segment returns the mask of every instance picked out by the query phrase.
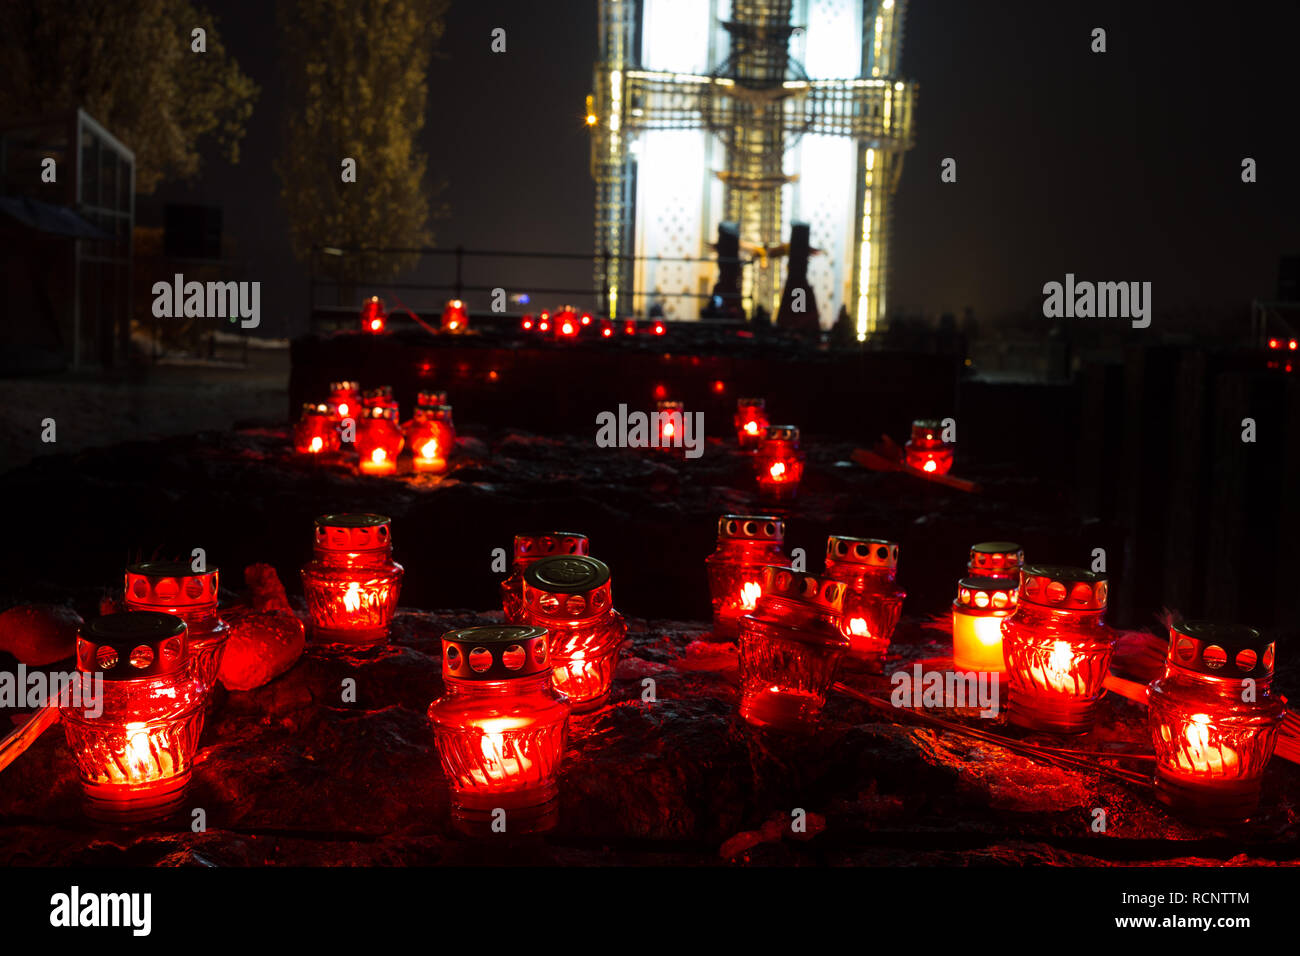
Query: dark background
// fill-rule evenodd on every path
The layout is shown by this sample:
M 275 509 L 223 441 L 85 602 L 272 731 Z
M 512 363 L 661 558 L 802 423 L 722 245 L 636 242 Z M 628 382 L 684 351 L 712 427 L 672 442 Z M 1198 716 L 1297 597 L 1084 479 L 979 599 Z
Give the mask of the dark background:
M 1082 279 L 1152 281 L 1155 310 L 1194 308 L 1243 314 L 1251 298 L 1273 298 L 1279 254 L 1300 251 L 1295 45 L 1300 5 L 1273 3 L 1048 3 L 1026 0 L 989 4 L 958 0 L 912 0 L 906 16 L 902 75 L 919 83 L 916 146 L 907 156 L 896 208 L 891 309 L 926 315 L 971 308 L 981 317 L 1040 310 L 1043 284 L 1073 272 Z M 596 3 L 453 0 L 431 74 L 428 118 L 422 139 L 449 215 L 433 225 L 438 245 L 585 252 L 592 245 L 592 195 L 583 97 L 591 90 L 596 43 Z M 261 90 L 237 167 L 212 155 L 195 181 L 162 188 L 156 199 L 223 204 L 227 232 L 263 286 L 263 334 L 296 334 L 306 329 L 307 271 L 293 260 L 278 215 L 279 184 L 271 167 L 283 138 L 284 81 L 272 3 L 229 0 L 213 5 L 224 41 Z M 506 262 L 491 279 L 514 291 L 544 280 L 546 266 Z M 940 161 L 950 155 L 958 160 L 958 183 L 939 182 Z M 1239 165 L 1246 155 L 1258 160 L 1258 182 L 1242 184 Z M 1106 28 L 1108 53 L 1090 53 L 1091 29 Z M 507 53 L 490 52 L 490 30 L 507 30 Z

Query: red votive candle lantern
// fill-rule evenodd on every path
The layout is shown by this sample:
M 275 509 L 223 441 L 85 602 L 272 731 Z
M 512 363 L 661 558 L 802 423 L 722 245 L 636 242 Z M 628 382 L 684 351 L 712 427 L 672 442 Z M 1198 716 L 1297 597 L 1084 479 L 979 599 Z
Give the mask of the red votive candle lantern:
M 850 638 L 849 655 L 867 663 L 869 669 L 877 673 L 881 672 L 891 638 L 900 616 L 906 592 L 895 585 L 899 548 L 897 543 L 881 539 L 861 538 L 834 535 L 828 537 L 824 575 L 827 579 L 843 582 L 849 587 L 844 599 L 844 627 Z
M 97 717 L 87 717 L 85 707 L 65 707 L 60 711 L 66 737 L 78 768 L 87 814 L 94 819 L 112 823 L 152 822 L 170 817 L 180 808 L 188 788 L 204 717 L 205 686 L 194 676 L 186 645 L 186 624 L 177 616 L 154 612 L 132 611 L 93 619 L 81 628 L 77 642 L 78 672 L 103 677 L 102 710 Z
M 1019 581 L 1007 578 L 963 577 L 958 584 L 958 594 L 952 605 L 953 625 L 953 660 L 955 670 L 995 673 L 1005 673 L 1002 629 L 1004 620 L 1016 610 L 1019 600 Z
M 740 619 L 739 669 L 742 698 L 740 708 L 741 717 L 752 725 L 792 731 L 812 729 L 824 704 L 839 662 L 849 648 L 849 638 L 843 626 L 843 602 L 847 587 L 844 583 L 797 572 L 787 567 L 768 567 L 763 570 L 762 591 L 754 611 Z
M 452 334 L 460 334 L 469 330 L 469 317 L 467 309 L 463 301 L 459 299 L 452 299 L 447 302 L 443 310 L 441 325 L 443 331 Z
M 385 640 L 398 603 L 403 567 L 392 559 L 391 525 L 389 517 L 373 514 L 335 514 L 318 517 L 315 522 L 315 538 L 313 558 L 301 571 L 312 627 L 313 640 L 321 643 L 372 644 Z
M 756 453 L 756 469 L 758 486 L 762 496 L 773 501 L 785 501 L 793 499 L 797 494 L 804 467 L 804 455 L 799 446 L 799 429 L 792 425 L 774 425 L 768 427 Z
M 572 702 L 575 712 L 581 713 L 600 708 L 609 695 L 618 653 L 626 637 L 627 627 L 623 617 L 613 608 L 609 568 L 602 562 L 588 556 L 573 555 L 545 558 L 532 563 L 523 574 L 523 587 L 525 624 L 547 628 L 549 634 L 554 686 Z
M 454 442 L 454 429 L 450 423 L 450 406 L 418 403 L 412 420 L 404 428 L 405 444 L 411 449 L 415 471 L 435 473 L 445 471 L 447 464 L 446 460 Z M 420 393 L 422 397 L 430 393 Z
M 727 514 L 719 519 L 716 550 L 705 559 L 713 610 L 713 635 L 722 640 L 736 637 L 740 618 L 754 610 L 761 591 L 764 566 L 784 564 L 788 560 L 783 552 L 784 524 L 782 519 L 776 516 Z
M 658 440 L 660 447 L 681 447 L 684 440 L 684 403 L 676 400 L 661 400 L 656 402 L 658 430 Z
M 381 386 L 366 390 L 362 394 L 362 413 L 376 407 L 389 408 L 394 412 L 394 419 L 398 420 L 400 412 L 399 404 L 394 397 L 392 386 Z
M 371 296 L 364 301 L 361 312 L 361 326 L 363 331 L 372 334 L 380 334 L 385 331 L 387 316 L 384 303 L 378 296 Z
M 906 464 L 927 473 L 946 474 L 950 471 L 953 460 L 953 446 L 947 443 L 940 437 L 942 426 L 938 420 L 915 420 L 911 426 L 911 436 L 904 446 Z
M 1026 564 L 1022 569 L 1017 608 L 1002 624 L 1003 653 L 1009 688 L 1009 720 L 1014 725 L 1030 730 L 1071 734 L 1088 732 L 1092 727 L 1117 636 L 1102 621 L 1107 600 L 1107 576 L 1077 568 Z
M 765 400 L 761 398 L 739 398 L 737 402 L 737 409 L 733 419 L 737 432 L 737 438 L 740 449 L 750 451 L 757 449 L 770 424 L 765 407 Z
M 362 402 L 359 383 L 352 381 L 331 382 L 328 405 L 336 422 L 357 417 L 362 409 Z
M 393 408 L 377 405 L 365 409 L 363 417 L 356 422 L 355 446 L 359 457 L 358 468 L 362 474 L 381 476 L 394 474 L 397 469 L 397 460 L 404 444 L 403 434 L 396 420 L 396 414 Z
M 570 555 L 588 556 L 590 552 L 589 538 L 584 534 L 558 531 L 543 534 L 522 534 L 514 536 L 512 568 L 509 576 L 501 582 L 501 589 L 505 621 L 521 625 L 525 620 L 523 593 L 523 576 L 528 567 L 537 561 L 548 557 Z
M 1150 685 L 1149 721 L 1156 760 L 1155 786 L 1158 798 L 1180 814 L 1205 823 L 1239 822 L 1254 814 L 1258 804 L 1263 771 L 1273 753 L 1285 711 L 1284 702 L 1272 692 L 1275 646 L 1250 627 L 1196 622 L 1172 625 L 1165 674 Z
M 125 573 L 125 605 L 128 611 L 149 611 L 175 615 L 187 624 L 186 643 L 193 673 L 209 693 L 215 687 L 230 630 L 218 613 L 219 572 L 216 567 L 197 573 L 185 562 L 143 562 L 128 566 Z
M 552 672 L 546 628 L 507 625 L 464 628 L 443 635 L 443 675 L 446 693 L 428 707 L 443 768 L 451 784 L 452 822 L 461 831 L 474 836 L 490 834 L 502 810 L 507 835 L 533 833 L 553 829 L 557 818 L 557 775 L 563 755 L 570 705 L 552 686 Z
M 336 452 L 340 447 L 340 439 L 335 416 L 331 413 L 331 405 L 323 403 L 304 403 L 300 420 L 295 425 L 293 431 L 293 446 L 297 453 L 314 456 Z

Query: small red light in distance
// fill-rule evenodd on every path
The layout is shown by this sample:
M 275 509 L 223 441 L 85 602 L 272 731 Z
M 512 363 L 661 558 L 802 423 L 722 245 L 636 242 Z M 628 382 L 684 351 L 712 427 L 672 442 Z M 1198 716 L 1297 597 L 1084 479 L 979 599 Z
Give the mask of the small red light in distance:
M 664 335 L 666 331 L 666 326 L 661 322 L 656 322 L 653 327 L 653 332 L 657 335 Z

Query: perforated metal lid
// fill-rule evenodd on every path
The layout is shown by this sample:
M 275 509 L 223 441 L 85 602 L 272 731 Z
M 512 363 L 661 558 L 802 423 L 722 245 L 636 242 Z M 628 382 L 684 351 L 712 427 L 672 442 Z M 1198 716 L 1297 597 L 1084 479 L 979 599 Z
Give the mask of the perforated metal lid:
M 531 676 L 551 671 L 548 647 L 548 630 L 544 627 L 517 625 L 489 625 L 452 630 L 443 635 L 443 673 L 445 677 L 462 680 L 501 680 Z
M 91 619 L 80 628 L 77 644 L 78 667 L 83 671 L 102 674 L 104 679 L 116 681 L 160 677 L 180 671 L 187 660 L 186 624 L 179 616 L 151 611 L 129 611 Z

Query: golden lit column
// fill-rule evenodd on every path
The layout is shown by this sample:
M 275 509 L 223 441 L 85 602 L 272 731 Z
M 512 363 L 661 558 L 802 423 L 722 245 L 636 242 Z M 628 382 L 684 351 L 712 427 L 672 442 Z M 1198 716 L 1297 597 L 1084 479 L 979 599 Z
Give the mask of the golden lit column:
M 629 32 L 634 4 L 629 0 L 606 0 L 600 6 L 600 45 L 602 57 L 596 71 L 594 96 L 589 99 L 585 123 L 592 129 L 592 174 L 596 184 L 596 218 L 595 279 L 597 286 L 606 290 L 607 300 L 603 303 L 611 317 L 616 317 L 622 278 L 626 271 L 624 260 L 605 258 L 624 255 L 630 206 L 626 173 L 627 147 L 624 129 L 625 101 L 624 89 L 630 45 Z

